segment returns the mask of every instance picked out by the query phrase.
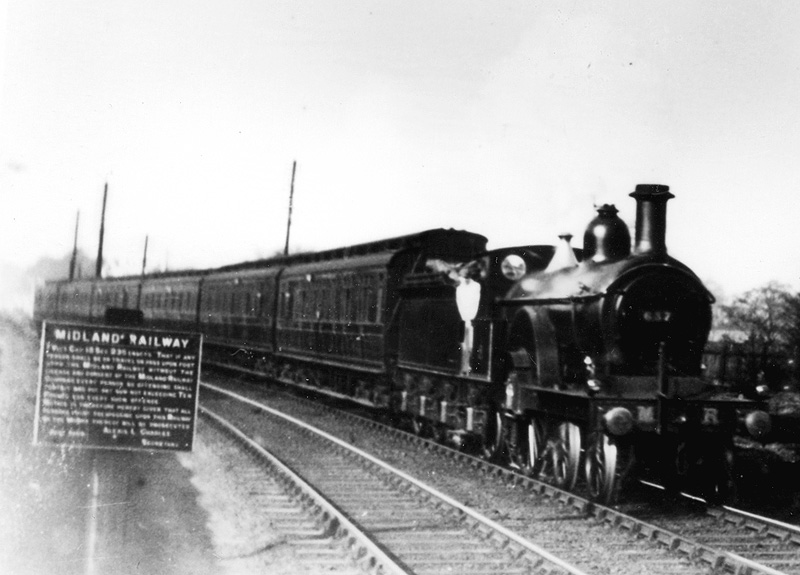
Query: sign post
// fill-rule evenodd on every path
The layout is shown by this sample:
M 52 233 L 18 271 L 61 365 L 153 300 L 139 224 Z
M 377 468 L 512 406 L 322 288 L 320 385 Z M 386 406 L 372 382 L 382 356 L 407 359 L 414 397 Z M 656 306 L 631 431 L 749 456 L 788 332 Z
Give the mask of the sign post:
M 34 443 L 40 445 L 65 445 L 86 448 L 192 451 L 198 392 L 202 336 L 198 334 L 173 333 L 135 328 L 72 325 L 46 322 L 43 326 L 40 376 L 35 422 Z
M 94 450 L 88 520 L 86 570 L 88 575 L 102 571 L 103 548 L 118 549 L 125 547 L 123 538 L 128 492 L 128 472 L 134 451 L 191 451 L 194 441 L 203 335 L 192 333 L 178 333 L 122 326 L 90 325 L 45 322 L 42 329 L 40 368 L 33 443 L 42 446 L 63 446 Z

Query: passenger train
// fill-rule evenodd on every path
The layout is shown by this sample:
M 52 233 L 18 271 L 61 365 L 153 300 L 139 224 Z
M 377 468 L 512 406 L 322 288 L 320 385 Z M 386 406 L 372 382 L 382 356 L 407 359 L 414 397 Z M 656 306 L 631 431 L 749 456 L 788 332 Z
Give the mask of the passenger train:
M 472 443 L 489 459 L 503 461 L 569 490 L 583 477 L 591 495 L 603 503 L 616 499 L 623 477 L 641 474 L 656 476 L 671 489 L 691 489 L 717 501 L 732 496 L 733 437 L 740 428 L 760 439 L 769 427 L 769 416 L 751 401 L 742 400 L 704 378 L 701 358 L 710 328 L 713 297 L 690 269 L 668 255 L 665 242 L 667 201 L 673 197 L 666 185 L 639 185 L 631 195 L 636 203 L 635 239 L 613 205 L 602 205 L 584 233 L 583 249 L 573 248 L 567 235 L 556 245 L 530 245 L 488 250 L 486 237 L 466 231 L 439 229 L 343 248 L 242 263 L 217 269 L 47 283 L 36 293 L 35 318 L 83 322 L 138 316 L 150 327 L 203 332 L 205 361 L 269 377 L 305 390 L 347 399 L 387 413 L 407 423 L 414 432 L 463 446 Z

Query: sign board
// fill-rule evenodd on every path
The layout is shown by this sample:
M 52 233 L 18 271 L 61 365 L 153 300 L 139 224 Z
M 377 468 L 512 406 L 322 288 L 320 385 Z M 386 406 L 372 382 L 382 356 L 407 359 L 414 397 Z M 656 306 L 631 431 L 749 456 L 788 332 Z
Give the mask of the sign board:
M 133 449 L 191 451 L 193 442 L 198 398 L 202 336 L 194 333 L 178 333 L 137 328 L 44 322 L 42 333 L 40 375 L 35 418 L 34 443 L 38 445 L 67 445 L 88 448 Z

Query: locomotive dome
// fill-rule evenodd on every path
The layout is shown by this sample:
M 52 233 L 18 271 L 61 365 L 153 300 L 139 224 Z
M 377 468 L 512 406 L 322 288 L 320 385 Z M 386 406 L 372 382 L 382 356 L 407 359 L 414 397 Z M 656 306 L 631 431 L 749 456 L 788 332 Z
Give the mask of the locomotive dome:
M 598 208 L 598 214 L 588 225 L 584 235 L 584 258 L 598 263 L 622 259 L 630 255 L 631 247 L 631 237 L 627 226 L 623 220 L 617 216 L 618 211 L 614 205 L 605 204 Z

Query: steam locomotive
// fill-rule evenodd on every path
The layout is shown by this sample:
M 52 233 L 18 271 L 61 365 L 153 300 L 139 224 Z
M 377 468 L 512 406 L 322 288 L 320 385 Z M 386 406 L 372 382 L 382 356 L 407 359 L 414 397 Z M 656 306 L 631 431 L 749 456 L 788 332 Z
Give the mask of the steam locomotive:
M 150 327 L 205 333 L 205 361 L 265 376 L 307 391 L 347 399 L 398 417 L 416 433 L 463 445 L 472 442 L 490 459 L 501 460 L 570 490 L 583 474 L 592 497 L 607 503 L 617 497 L 623 477 L 632 471 L 656 475 L 672 489 L 690 488 L 718 501 L 732 495 L 733 437 L 742 421 L 753 436 L 761 437 L 770 420 L 755 404 L 732 396 L 702 377 L 702 355 L 710 327 L 713 297 L 689 268 L 669 256 L 665 247 L 666 203 L 673 195 L 663 185 L 639 185 L 631 195 L 637 202 L 635 242 L 613 205 L 602 205 L 585 232 L 583 250 L 573 248 L 565 235 L 557 246 L 528 245 L 486 251 L 487 238 L 470 232 L 440 229 L 338 249 L 247 262 L 211 270 L 151 274 L 146 276 L 48 282 L 36 294 L 34 319 L 100 322 L 110 317 L 125 318 L 138 315 Z

